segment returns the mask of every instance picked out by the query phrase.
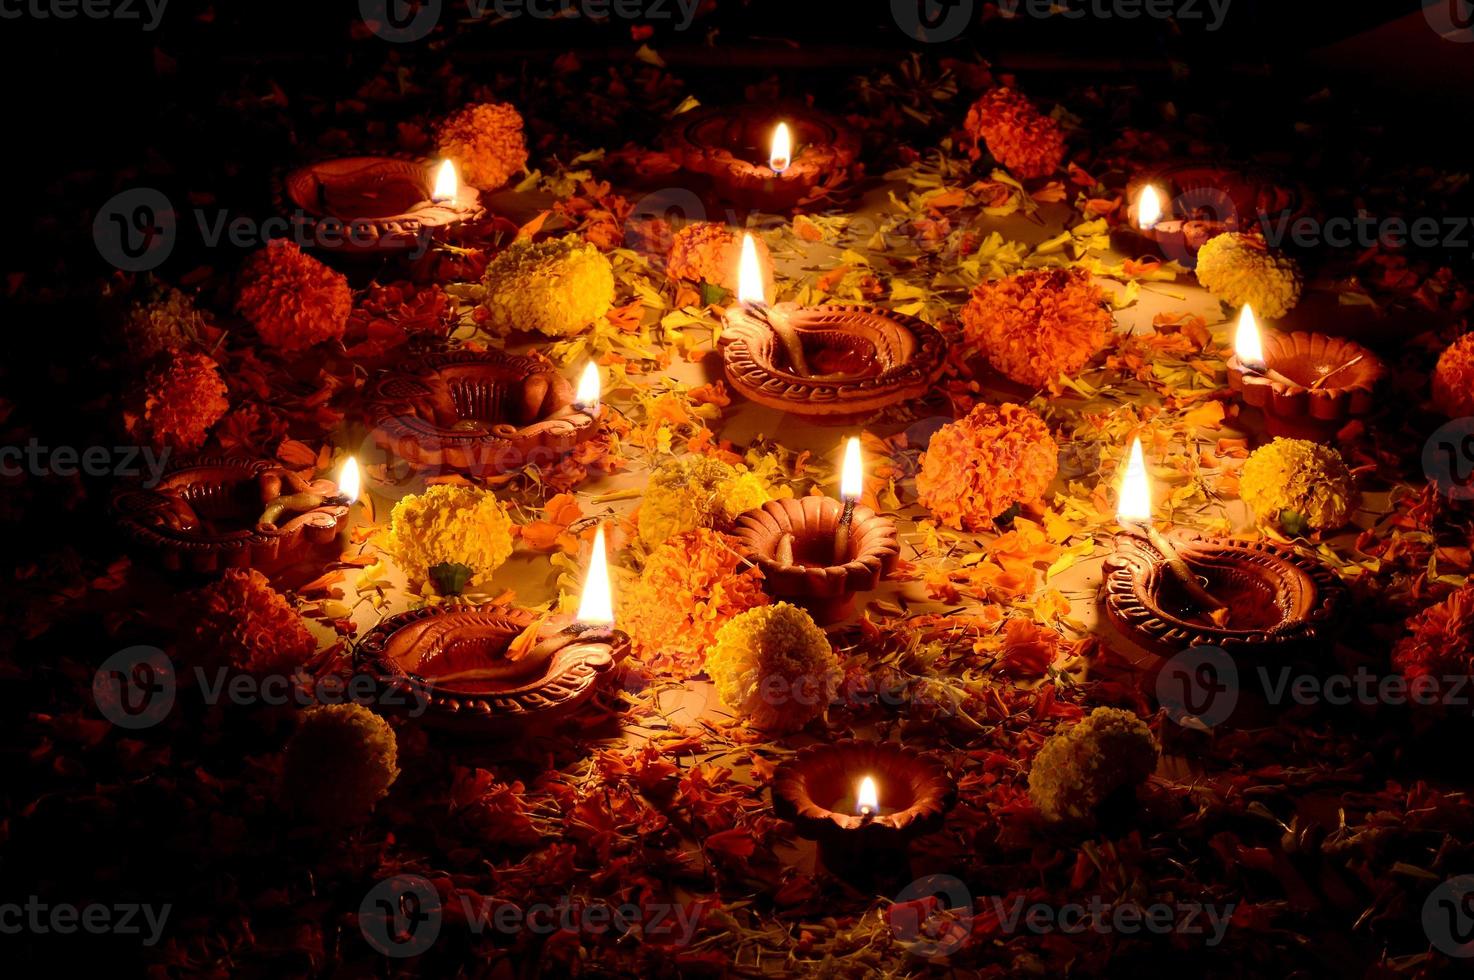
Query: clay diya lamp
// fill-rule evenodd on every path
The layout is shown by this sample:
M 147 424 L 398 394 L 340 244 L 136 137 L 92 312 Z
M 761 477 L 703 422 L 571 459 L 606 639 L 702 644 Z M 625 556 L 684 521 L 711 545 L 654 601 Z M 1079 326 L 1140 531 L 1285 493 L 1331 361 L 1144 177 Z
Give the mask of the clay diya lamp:
M 331 480 L 305 481 L 273 461 L 233 456 L 184 458 L 167 469 L 156 486 L 131 485 L 120 488 L 111 498 L 111 509 L 118 526 L 133 543 L 154 555 L 166 569 L 211 574 L 231 568 L 280 569 L 304 560 L 324 558 L 338 553 L 340 531 L 346 531 L 348 513 L 357 496 L 357 487 L 340 487 Z
M 941 761 L 891 742 L 843 740 L 833 743 L 808 746 L 777 767 L 770 788 L 776 815 L 793 824 L 800 837 L 817 841 L 819 862 L 835 875 L 854 881 L 871 882 L 904 881 L 909 877 L 907 849 L 913 839 L 941 829 L 946 813 L 956 801 L 956 785 Z
M 1228 361 L 1228 382 L 1243 404 L 1262 411 L 1265 431 L 1270 435 L 1329 442 L 1349 421 L 1367 415 L 1373 408 L 1376 389 L 1386 370 L 1377 354 L 1351 340 L 1316 333 L 1260 331 L 1249 306 L 1242 310 L 1235 340 L 1235 353 Z
M 1293 219 L 1306 212 L 1306 194 L 1259 168 L 1193 161 L 1175 163 L 1138 175 L 1128 182 L 1126 193 L 1128 205 L 1125 224 L 1112 233 L 1113 246 L 1130 255 L 1157 255 L 1193 269 L 1199 249 L 1217 234 L 1248 230 L 1262 221 L 1279 216 Z
M 475 188 L 461 185 L 452 162 L 364 156 L 324 161 L 296 169 L 281 180 L 278 193 L 279 206 L 289 214 L 303 242 L 342 254 L 372 256 L 423 249 L 431 237 L 444 236 L 455 226 L 480 219 L 485 213 Z
M 744 106 L 702 108 L 680 116 L 662 137 L 665 151 L 684 170 L 710 178 L 718 194 L 724 199 L 750 208 L 786 212 L 844 179 L 861 149 L 857 135 L 838 121 L 804 106 Z
M 431 727 L 464 735 L 513 735 L 552 730 L 579 710 L 595 693 L 599 678 L 629 651 L 628 636 L 607 626 L 574 625 L 560 629 L 552 624 L 534 636 L 526 653 L 510 659 L 516 641 L 538 621 L 537 612 L 487 603 L 479 606 L 438 605 L 395 615 L 380 622 L 361 640 L 356 654 L 359 667 L 377 680 L 385 695 L 381 703 L 399 706 Z
M 529 464 L 551 465 L 597 433 L 600 410 L 597 393 L 583 401 L 564 377 L 542 361 L 498 351 L 475 352 L 453 351 L 422 356 L 379 378 L 369 387 L 367 415 L 377 445 L 417 467 L 487 476 L 513 471 Z

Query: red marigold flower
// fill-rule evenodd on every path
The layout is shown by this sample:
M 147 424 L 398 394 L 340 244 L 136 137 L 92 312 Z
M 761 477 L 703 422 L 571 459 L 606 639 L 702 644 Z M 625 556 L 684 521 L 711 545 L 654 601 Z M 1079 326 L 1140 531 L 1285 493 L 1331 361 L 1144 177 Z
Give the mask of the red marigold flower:
M 151 372 L 144 383 L 142 414 L 128 418 L 128 426 L 135 439 L 146 440 L 155 446 L 188 452 L 196 450 L 203 444 L 211 428 L 225 413 L 229 407 L 227 386 L 219 373 L 217 363 L 207 355 L 171 352 L 166 362 Z
M 306 254 L 293 242 L 277 239 L 252 255 L 243 266 L 236 307 L 255 327 L 265 343 L 282 351 L 302 350 L 324 341 L 342 339 L 352 308 L 352 296 L 346 277 Z
M 302 666 L 316 650 L 316 642 L 299 615 L 262 573 L 253 569 L 230 569 L 217 581 L 199 590 L 193 633 L 197 646 L 223 658 L 234 668 L 255 674 L 287 674 Z
M 995 369 L 1013 381 L 1034 386 L 1057 386 L 1060 377 L 1076 374 L 1104 346 L 1114 323 L 1104 293 L 1082 269 L 1030 270 L 976 287 L 962 314 L 965 338 L 977 345 Z
M 974 159 L 982 155 L 976 144 L 985 143 L 992 156 L 1019 179 L 1032 179 L 1046 177 L 1060 169 L 1065 153 L 1064 132 L 1054 119 L 1041 113 L 1028 98 L 1011 89 L 1004 87 L 994 89 L 983 95 L 971 108 L 965 120 L 965 130 L 974 143 L 971 153 Z
M 1441 678 L 1474 674 L 1474 584 L 1469 584 L 1452 593 L 1444 600 L 1412 616 L 1405 624 L 1406 635 L 1393 647 L 1392 664 L 1407 678 L 1425 677 Z
M 1474 415 L 1474 333 L 1468 333 L 1456 341 L 1443 352 L 1438 361 L 1433 374 L 1433 399 L 1438 409 L 1451 418 Z
M 467 106 L 446 118 L 438 128 L 437 141 L 440 154 L 456 162 L 464 179 L 479 190 L 493 191 L 504 185 L 513 174 L 525 168 L 528 154 L 523 132 L 524 121 L 517 109 L 510 104 L 486 103 Z
M 997 407 L 981 404 L 965 417 L 941 428 L 932 436 L 916 479 L 920 502 L 947 526 L 970 531 L 986 530 L 1016 503 L 1025 504 L 1040 500 L 1058 470 L 1058 448 L 1043 420 L 1024 406 L 1005 404 Z

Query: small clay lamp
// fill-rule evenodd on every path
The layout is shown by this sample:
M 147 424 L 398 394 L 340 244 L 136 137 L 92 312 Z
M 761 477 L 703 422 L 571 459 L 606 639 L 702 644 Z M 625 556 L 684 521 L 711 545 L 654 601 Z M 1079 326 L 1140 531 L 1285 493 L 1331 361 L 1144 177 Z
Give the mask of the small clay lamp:
M 452 351 L 423 356 L 380 378 L 368 388 L 368 416 L 378 445 L 417 467 L 489 476 L 516 470 L 530 463 L 549 465 L 598 434 L 601 410 L 597 368 L 591 364 L 581 380 L 581 393 L 543 361 L 490 349 L 484 352 Z
M 300 168 L 283 178 L 280 196 L 284 210 L 288 211 L 304 242 L 342 254 L 378 255 L 424 248 L 428 237 L 443 236 L 456 226 L 481 218 L 485 214 L 476 189 L 462 185 L 452 161 L 411 160 L 388 157 L 354 157 L 321 162 Z
M 895 523 L 858 504 L 863 485 L 859 439 L 848 440 L 842 479 L 842 500 L 815 496 L 770 501 L 737 517 L 734 533 L 741 553 L 760 567 L 768 594 L 806 608 L 820 625 L 830 625 L 852 616 L 854 595 L 874 590 L 882 577 L 893 569 L 899 557 Z
M 552 730 L 575 714 L 596 692 L 598 679 L 629 651 L 629 636 L 615 629 L 603 526 L 597 531 L 578 611 L 570 624 L 561 627 L 530 610 L 493 604 L 477 606 L 436 605 L 388 617 L 368 633 L 358 647 L 357 660 L 393 698 L 385 697 L 383 704 L 399 705 L 432 727 L 466 735 L 516 735 Z
M 1351 341 L 1317 333 L 1260 331 L 1251 307 L 1246 305 L 1240 313 L 1235 340 L 1235 353 L 1228 362 L 1230 388 L 1237 393 L 1243 404 L 1262 411 L 1267 434 L 1327 442 L 1350 421 L 1372 411 L 1376 386 L 1386 372 L 1382 360 L 1370 350 Z
M 1217 646 L 1232 655 L 1254 657 L 1267 662 L 1309 651 L 1329 641 L 1335 617 L 1345 598 L 1345 588 L 1331 570 L 1319 562 L 1270 543 L 1219 541 L 1189 532 L 1159 533 L 1152 524 L 1149 485 L 1139 440 L 1134 442 L 1121 492 L 1117 518 L 1123 530 L 1114 537 L 1114 554 L 1106 559 L 1102 596 L 1111 623 L 1136 644 L 1161 656 L 1171 656 L 1193 646 Z
M 270 571 L 335 553 L 341 532 L 346 531 L 349 511 L 358 498 L 357 465 L 350 459 L 338 483 L 328 480 L 306 481 L 274 461 L 234 456 L 184 458 L 169 468 L 155 487 L 123 486 L 113 495 L 111 506 L 116 522 L 131 540 L 154 555 L 169 570 L 209 573 L 247 567 Z
M 852 881 L 887 884 L 909 878 L 907 848 L 914 838 L 939 830 L 956 798 L 956 786 L 940 760 L 893 743 L 849 739 L 805 747 L 777 768 L 770 788 L 777 816 L 793 824 L 799 836 L 818 842 L 818 861 L 832 873 Z
M 734 390 L 750 401 L 821 424 L 851 424 L 868 420 L 887 407 L 929 395 L 944 366 L 946 340 L 939 331 L 916 318 L 881 309 L 828 305 L 805 309 L 794 304 L 770 305 L 760 262 L 750 234 L 744 237 L 739 272 L 739 304 L 728 311 L 720 343 L 726 377 Z
M 721 198 L 746 207 L 770 211 L 787 211 L 844 178 L 859 153 L 859 139 L 846 127 L 827 116 L 801 106 L 773 108 L 748 106 L 699 109 L 679 117 L 663 138 L 666 151 L 683 170 L 709 177 Z

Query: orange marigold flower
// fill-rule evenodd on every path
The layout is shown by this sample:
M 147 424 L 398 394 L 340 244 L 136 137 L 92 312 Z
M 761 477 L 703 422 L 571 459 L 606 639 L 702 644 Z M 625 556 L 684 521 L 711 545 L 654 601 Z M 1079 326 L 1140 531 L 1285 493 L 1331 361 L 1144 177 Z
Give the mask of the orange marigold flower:
M 1405 677 L 1412 678 L 1427 676 L 1439 678 L 1474 674 L 1474 584 L 1469 584 L 1452 593 L 1443 601 L 1433 605 L 1409 618 L 1404 626 L 1407 634 L 1393 648 L 1392 663 Z
M 200 589 L 193 632 L 197 647 L 222 657 L 233 667 L 254 674 L 288 674 L 302 666 L 316 650 L 316 642 L 298 614 L 262 573 L 253 569 L 230 569 L 217 581 Z
M 994 158 L 1017 177 L 1023 179 L 1043 178 L 1060 169 L 1065 155 L 1065 139 L 1060 125 L 1052 118 L 1041 113 L 1028 98 L 1010 88 L 995 88 L 984 95 L 971 107 L 965 121 L 965 130 L 974 143 L 971 153 L 974 160 L 981 155 L 977 145 L 984 142 Z
M 227 386 L 219 373 L 217 363 L 207 355 L 172 352 L 165 363 L 151 372 L 144 383 L 142 414 L 129 419 L 129 427 L 133 437 L 151 442 L 155 446 L 188 452 L 196 450 L 203 444 L 211 428 L 229 409 Z
M 674 235 L 668 255 L 667 272 L 671 278 L 716 285 L 735 293 L 737 289 L 743 232 L 730 226 L 714 222 L 698 222 L 686 226 Z M 755 234 L 753 238 L 766 281 L 771 281 L 773 274 L 773 263 L 767 243 Z
M 1474 332 L 1465 335 L 1448 347 L 1439 358 L 1433 374 L 1433 398 L 1438 409 L 1451 418 L 1474 415 Z
M 525 168 L 528 152 L 523 132 L 524 120 L 516 108 L 505 103 L 486 103 L 466 106 L 444 120 L 437 131 L 437 144 L 441 155 L 455 160 L 463 178 L 474 187 L 488 192 L 503 186 L 513 174 Z
M 699 528 L 672 536 L 650 555 L 639 581 L 626 593 L 618 618 L 626 627 L 642 660 L 653 668 L 683 679 L 700 672 L 719 628 L 737 614 L 770 602 L 761 588 L 761 570 L 745 563 L 735 548 L 735 538 L 707 528 Z
M 1058 471 L 1058 448 L 1043 420 L 1025 407 L 1013 404 L 997 406 L 980 404 L 967 416 L 939 429 L 931 438 L 916 479 L 920 502 L 949 527 L 978 532 L 992 527 L 995 518 L 1007 512 L 1014 505 L 1038 502 Z
M 1115 321 L 1106 306 L 1106 295 L 1081 269 L 1028 271 L 977 286 L 962 313 L 965 337 L 978 346 L 994 368 L 1014 382 L 1035 386 L 1056 386 L 1060 377 L 1076 374 L 1104 346 Z
M 236 307 L 254 326 L 265 343 L 284 352 L 302 350 L 324 341 L 341 339 L 352 311 L 352 296 L 346 277 L 306 254 L 293 242 L 277 239 L 252 255 L 243 266 Z

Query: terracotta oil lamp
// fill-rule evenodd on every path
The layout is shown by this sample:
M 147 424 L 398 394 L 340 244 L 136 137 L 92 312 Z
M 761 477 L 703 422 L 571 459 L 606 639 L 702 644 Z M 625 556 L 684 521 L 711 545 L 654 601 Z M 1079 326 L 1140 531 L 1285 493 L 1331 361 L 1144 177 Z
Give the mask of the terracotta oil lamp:
M 859 140 L 849 128 L 829 117 L 803 106 L 746 106 L 738 108 L 716 107 L 696 110 L 679 117 L 663 138 L 664 149 L 683 170 L 710 178 L 719 197 L 742 206 L 767 211 L 788 211 L 843 179 L 859 155 Z
M 1266 541 L 1238 542 L 1208 538 L 1194 532 L 1177 531 L 1164 535 L 1154 528 L 1151 516 L 1150 489 L 1139 439 L 1134 442 L 1120 496 L 1118 520 L 1123 530 L 1114 537 L 1114 553 L 1105 560 L 1102 600 L 1112 625 L 1140 646 L 1160 656 L 1170 656 L 1194 646 L 1215 646 L 1233 655 L 1272 660 L 1304 654 L 1330 642 L 1337 613 L 1347 592 L 1333 572 L 1320 562 Z
M 770 789 L 776 815 L 793 824 L 799 835 L 817 842 L 819 862 L 837 876 L 861 882 L 904 880 L 908 875 L 907 847 L 914 838 L 939 830 L 956 798 L 956 785 L 939 760 L 891 742 L 845 740 L 808 746 L 777 767 Z
M 883 309 L 832 305 L 807 308 L 788 303 L 771 305 L 767 302 L 768 290 L 751 236 L 744 237 L 739 274 L 739 303 L 728 311 L 720 343 L 725 373 L 733 389 L 750 401 L 822 424 L 848 424 L 866 421 L 888 407 L 929 395 L 944 366 L 946 340 L 939 331 L 918 319 Z
M 169 570 L 214 574 L 233 567 L 273 571 L 307 560 L 328 560 L 340 552 L 341 536 L 346 533 L 351 506 L 360 498 L 357 463 L 349 458 L 337 480 L 306 481 L 274 461 L 236 456 L 201 456 L 181 460 L 168 468 L 156 487 L 124 486 L 110 500 L 113 517 L 125 535 Z
M 564 626 L 551 619 L 539 627 L 542 617 L 532 610 L 493 604 L 474 606 L 440 605 L 398 614 L 381 621 L 359 644 L 356 661 L 387 691 L 398 695 L 383 702 L 402 706 L 429 726 L 463 735 L 504 736 L 550 731 L 563 724 L 593 697 L 599 680 L 629 651 L 629 636 L 615 629 L 603 526 L 597 531 L 577 614 Z
M 1261 331 L 1250 306 L 1243 307 L 1235 336 L 1235 352 L 1228 362 L 1230 387 L 1245 405 L 1262 411 L 1265 431 L 1270 435 L 1329 442 L 1346 423 L 1372 411 L 1377 386 L 1385 373 L 1383 362 L 1370 350 L 1351 341 L 1318 333 Z
M 488 476 L 516 470 L 529 463 L 549 465 L 598 434 L 601 411 L 598 370 L 592 363 L 585 369 L 578 390 L 544 361 L 497 351 L 451 351 L 422 356 L 381 377 L 369 387 L 367 415 L 377 445 L 416 467 Z
M 841 485 L 841 500 L 815 496 L 770 501 L 737 517 L 734 531 L 739 551 L 762 569 L 766 591 L 774 597 L 806 608 L 820 625 L 830 625 L 852 616 L 854 595 L 875 590 L 882 576 L 893 569 L 900 555 L 894 522 L 858 504 L 864 484 L 859 439 L 853 438 L 847 442 Z
M 311 164 L 290 173 L 282 181 L 279 196 L 281 207 L 290 214 L 303 242 L 341 254 L 372 256 L 423 249 L 430 237 L 444 236 L 456 226 L 479 219 L 485 214 L 477 190 L 462 183 L 452 162 L 382 157 L 352 157 Z

